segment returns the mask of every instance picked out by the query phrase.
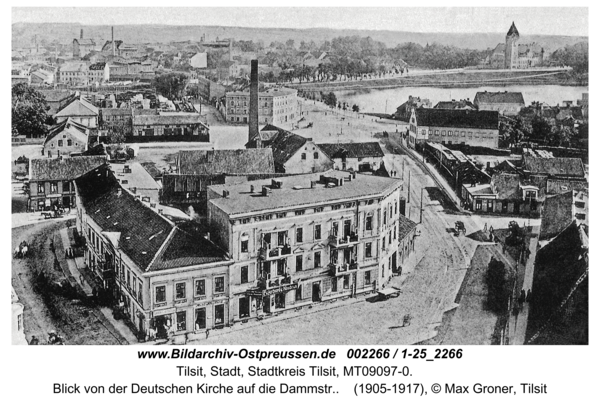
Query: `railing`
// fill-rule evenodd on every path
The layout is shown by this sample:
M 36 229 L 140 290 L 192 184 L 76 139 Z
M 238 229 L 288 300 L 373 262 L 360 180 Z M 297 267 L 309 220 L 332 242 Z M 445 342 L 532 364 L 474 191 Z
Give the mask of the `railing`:
M 347 272 L 355 271 L 359 269 L 359 266 L 357 262 L 352 262 L 348 263 L 330 263 L 328 267 L 332 276 L 336 276 L 342 274 L 349 273 Z
M 270 260 L 268 259 L 279 258 L 284 257 L 292 254 L 291 246 L 287 245 L 279 246 L 271 248 L 263 248 L 259 249 L 259 256 L 261 259 Z
M 259 279 L 257 283 L 259 289 L 263 290 L 277 287 L 288 284 L 291 284 L 291 277 L 288 273 L 284 275 L 282 275 L 268 279 Z
M 338 238 L 337 236 L 331 235 L 329 238 L 329 245 L 335 248 L 343 248 L 353 246 L 358 243 L 358 236 L 356 233 L 352 233 L 349 235 Z

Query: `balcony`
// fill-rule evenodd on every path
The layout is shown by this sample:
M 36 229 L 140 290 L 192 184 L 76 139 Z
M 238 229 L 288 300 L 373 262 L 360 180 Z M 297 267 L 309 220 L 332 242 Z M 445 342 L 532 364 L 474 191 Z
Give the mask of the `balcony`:
M 258 279 L 258 286 L 261 290 L 265 290 L 279 287 L 287 284 L 291 284 L 291 277 L 288 273 L 284 275 L 277 276 L 270 279 Z
M 339 237 L 332 235 L 328 237 L 329 245 L 335 248 L 345 248 L 352 247 L 358 243 L 358 235 L 355 233 L 350 233 L 349 235 L 338 238 Z
M 271 260 L 283 258 L 288 256 L 292 254 L 291 246 L 287 245 L 282 246 L 277 246 L 270 248 L 259 248 L 259 258 L 263 260 Z
M 331 263 L 329 264 L 329 268 L 331 276 L 336 276 L 351 273 L 359 269 L 359 266 L 357 262 L 353 261 L 354 262 L 346 263 Z

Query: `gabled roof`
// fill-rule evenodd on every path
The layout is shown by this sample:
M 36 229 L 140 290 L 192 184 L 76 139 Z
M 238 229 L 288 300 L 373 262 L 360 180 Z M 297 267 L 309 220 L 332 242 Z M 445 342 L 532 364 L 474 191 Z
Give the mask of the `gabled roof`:
M 44 146 L 55 138 L 60 135 L 68 135 L 73 138 L 79 141 L 82 145 L 86 145 L 88 141 L 88 137 L 86 133 L 86 127 L 82 125 L 73 122 L 70 118 L 51 129 L 44 142 Z
M 363 143 L 330 143 L 318 144 L 319 148 L 327 155 L 331 158 L 355 158 L 378 157 L 383 157 L 384 154 L 378 142 L 365 142 Z
M 154 113 L 147 115 L 138 115 L 136 112 L 133 117 L 133 125 L 181 125 L 198 124 L 202 126 L 207 127 L 205 123 L 202 121 L 202 117 L 198 114 L 180 114 L 158 115 Z
M 482 92 L 477 92 L 474 101 L 475 104 L 482 103 L 505 103 L 525 105 L 523 96 L 521 92 L 489 92 L 486 91 Z
M 111 233 L 119 236 L 119 248 L 143 271 L 153 271 L 197 265 L 226 260 L 226 254 L 187 225 L 180 229 L 173 223 L 120 187 L 112 172 L 105 165 L 76 180 L 78 191 L 87 214 L 103 230 L 103 234 Z
M 31 159 L 30 164 L 30 181 L 52 181 L 73 180 L 89 172 L 106 163 L 106 156 L 78 156 L 80 157 L 61 158 L 55 159 L 45 158 Z
M 401 240 L 415 228 L 417 227 L 417 224 L 411 220 L 402 215 L 399 215 L 398 222 L 399 227 L 398 234 L 398 239 Z
M 98 116 L 98 108 L 83 99 L 79 99 L 72 102 L 64 108 L 58 112 L 55 116 L 58 117 L 66 117 L 89 116 Z
M 39 91 L 45 98 L 47 102 L 57 102 L 62 101 L 75 96 L 75 92 L 68 90 L 51 90 L 41 89 L 37 91 Z
M 252 174 L 273 173 L 275 172 L 273 156 L 272 150 L 267 148 L 261 149 L 221 150 L 180 150 L 178 156 L 178 168 L 180 174 Z
M 523 169 L 532 173 L 562 176 L 581 177 L 585 177 L 585 171 L 582 160 L 579 158 L 544 158 L 525 156 L 523 158 Z
M 514 35 L 519 36 L 519 33 L 515 25 L 514 21 L 513 21 L 511 26 L 508 31 L 507 36 L 511 36 Z
M 461 110 L 434 109 L 432 108 L 418 108 L 414 110 L 415 112 L 418 126 L 445 127 L 484 129 L 491 129 L 498 130 L 499 116 L 498 111 L 483 111 Z
M 284 165 L 309 139 L 305 138 L 301 136 L 275 126 L 271 124 L 267 124 L 260 132 L 275 132 L 274 136 L 270 137 L 270 140 L 262 142 L 262 148 L 271 148 L 272 150 L 275 166 L 282 168 Z M 249 141 L 246 145 L 247 148 L 256 148 L 256 138 Z
M 451 101 L 441 101 L 437 103 L 434 107 L 434 108 L 439 109 L 471 109 L 475 111 L 476 107 L 471 101 L 467 100 L 463 100 L 455 101 L 457 100 L 453 100 Z

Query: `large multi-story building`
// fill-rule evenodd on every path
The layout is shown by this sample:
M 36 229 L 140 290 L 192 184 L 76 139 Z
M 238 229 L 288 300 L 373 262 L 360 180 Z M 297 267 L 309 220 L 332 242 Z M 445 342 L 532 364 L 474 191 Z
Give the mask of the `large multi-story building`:
M 259 93 L 258 112 L 260 124 L 271 124 L 279 126 L 289 126 L 299 120 L 301 116 L 301 103 L 298 98 L 297 94 L 297 90 L 285 88 L 273 88 Z M 243 123 L 248 123 L 249 119 L 250 105 L 250 92 L 235 91 L 226 93 L 226 119 L 228 122 Z
M 477 92 L 477 93 L 474 99 L 474 103 L 480 111 L 484 110 L 489 111 L 497 111 L 502 115 L 513 116 L 518 115 L 521 109 L 525 107 L 525 104 L 523 96 L 521 92 L 489 92 L 486 91 L 482 92 Z
M 414 148 L 427 141 L 445 144 L 462 144 L 492 148 L 497 148 L 499 139 L 499 116 L 498 111 L 446 110 L 448 109 L 418 108 L 413 110 L 410 120 L 408 143 L 410 147 Z
M 105 165 L 77 179 L 77 229 L 86 240 L 85 262 L 91 270 L 106 299 L 115 301 L 136 329 L 140 339 L 165 338 L 169 336 L 201 332 L 229 324 L 229 268 L 232 262 L 222 250 L 205 238 L 205 234 L 191 221 L 176 224 L 163 215 L 161 208 L 122 188 L 109 168 Z
M 328 170 L 328 173 L 300 175 L 268 180 L 253 181 L 237 185 L 216 185 L 209 188 L 208 216 L 211 227 L 211 239 L 228 252 L 235 263 L 230 269 L 231 313 L 232 321 L 256 317 L 321 301 L 352 296 L 377 290 L 395 273 L 401 272 L 403 263 L 413 250 L 416 224 L 403 216 L 402 182 L 395 179 Z

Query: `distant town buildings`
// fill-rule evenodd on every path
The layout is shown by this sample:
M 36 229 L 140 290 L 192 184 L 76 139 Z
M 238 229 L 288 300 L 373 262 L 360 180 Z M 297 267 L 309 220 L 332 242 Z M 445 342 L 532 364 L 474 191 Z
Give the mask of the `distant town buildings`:
M 519 43 L 520 35 L 514 23 L 513 22 L 506 36 L 505 43 L 498 44 L 492 53 L 489 59 L 489 64 L 491 68 L 498 69 L 526 69 L 542 65 L 544 60 L 544 49 L 540 45 L 535 43 L 527 44 L 523 44 Z
M 401 121 L 408 122 L 410 119 L 413 109 L 420 108 L 431 108 L 432 105 L 430 99 L 422 99 L 418 97 L 409 96 L 409 100 L 399 106 L 396 111 L 393 115 L 393 118 Z
M 298 98 L 297 94 L 297 90 L 284 88 L 273 88 L 259 93 L 259 124 L 271 124 L 281 126 L 290 126 L 301 118 L 301 103 Z M 226 93 L 226 107 L 225 114 L 227 122 L 243 123 L 247 123 L 249 115 L 250 96 L 250 92 L 243 92 L 238 91 Z

